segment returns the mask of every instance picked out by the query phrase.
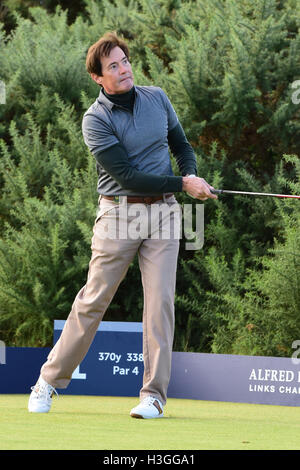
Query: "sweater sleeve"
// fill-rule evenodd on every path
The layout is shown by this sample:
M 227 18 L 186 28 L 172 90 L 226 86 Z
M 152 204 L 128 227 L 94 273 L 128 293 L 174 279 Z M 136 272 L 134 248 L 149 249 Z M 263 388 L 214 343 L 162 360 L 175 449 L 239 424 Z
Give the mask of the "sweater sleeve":
M 191 146 L 187 140 L 184 132 L 180 123 L 178 123 L 173 129 L 168 132 L 168 140 L 169 146 L 177 162 L 177 164 L 182 175 L 193 174 L 197 175 L 197 168 L 195 155 L 193 150 Z
M 178 192 L 182 191 L 182 177 L 180 176 L 157 175 L 140 171 L 134 168 L 129 161 L 126 151 L 122 145 L 118 143 L 102 151 L 94 153 L 96 160 L 111 177 L 114 178 L 121 187 L 126 190 L 131 190 L 154 194 L 159 194 L 171 192 Z

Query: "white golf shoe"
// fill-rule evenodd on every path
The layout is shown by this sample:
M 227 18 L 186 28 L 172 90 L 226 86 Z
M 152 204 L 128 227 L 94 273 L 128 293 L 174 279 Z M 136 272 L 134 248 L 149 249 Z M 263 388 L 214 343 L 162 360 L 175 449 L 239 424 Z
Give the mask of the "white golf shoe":
M 151 396 L 147 396 L 147 397 L 143 399 L 139 405 L 135 407 L 131 410 L 130 415 L 131 417 L 145 419 L 158 418 L 163 417 L 163 406 L 161 402 L 156 398 Z
M 58 395 L 54 387 L 49 384 L 40 376 L 35 386 L 31 387 L 32 392 L 31 392 L 28 404 L 28 408 L 29 412 L 46 413 L 50 410 L 52 402 L 52 397 L 54 393 Z

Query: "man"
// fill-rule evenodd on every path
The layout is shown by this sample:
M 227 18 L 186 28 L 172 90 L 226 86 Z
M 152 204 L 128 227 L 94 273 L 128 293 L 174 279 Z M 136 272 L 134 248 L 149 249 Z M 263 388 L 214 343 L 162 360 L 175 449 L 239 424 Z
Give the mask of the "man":
M 99 96 L 83 117 L 83 136 L 86 144 L 95 157 L 98 171 L 99 212 L 94 227 L 92 242 L 92 253 L 87 282 L 77 295 L 61 335 L 42 368 L 40 377 L 31 394 L 28 407 L 30 412 L 48 412 L 51 406 L 51 397 L 56 388 L 66 388 L 76 367 L 80 364 L 89 349 L 100 322 L 135 255 L 138 254 L 144 294 L 143 329 L 143 345 L 144 375 L 139 404 L 131 410 L 130 415 L 137 418 L 155 418 L 163 416 L 171 370 L 171 361 L 174 330 L 174 302 L 177 260 L 179 241 L 175 234 L 178 218 L 178 205 L 173 193 L 183 191 L 198 199 L 217 198 L 209 190 L 213 188 L 203 179 L 196 176 L 196 162 L 194 153 L 184 134 L 175 112 L 165 93 L 160 88 L 134 86 L 127 44 L 113 33 L 107 33 L 89 48 L 85 65 L 91 77 L 101 88 Z M 130 236 L 127 227 L 135 221 L 129 212 L 137 206 L 143 211 L 139 236 Z M 173 176 L 168 146 L 176 157 L 182 176 Z M 161 209 L 166 208 L 173 210 L 159 211 L 163 214 L 161 222 L 153 218 L 153 204 Z M 157 227 L 161 233 L 172 226 L 168 237 L 157 236 Z

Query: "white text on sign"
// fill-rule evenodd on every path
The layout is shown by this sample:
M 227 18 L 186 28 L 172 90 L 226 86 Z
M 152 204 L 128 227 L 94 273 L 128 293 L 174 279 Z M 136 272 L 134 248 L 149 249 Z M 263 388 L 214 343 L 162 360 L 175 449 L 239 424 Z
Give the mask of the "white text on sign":
M 127 352 L 123 354 L 118 354 L 114 352 L 98 352 L 98 360 L 101 361 L 113 363 L 112 370 L 112 374 L 115 375 L 127 376 L 131 373 L 137 375 L 140 373 L 139 368 L 136 364 L 133 368 L 129 367 L 123 367 L 115 364 L 119 364 L 123 355 L 123 359 L 128 363 L 132 363 L 143 362 L 143 353 L 131 352 Z M 127 364 L 130 365 L 132 364 Z

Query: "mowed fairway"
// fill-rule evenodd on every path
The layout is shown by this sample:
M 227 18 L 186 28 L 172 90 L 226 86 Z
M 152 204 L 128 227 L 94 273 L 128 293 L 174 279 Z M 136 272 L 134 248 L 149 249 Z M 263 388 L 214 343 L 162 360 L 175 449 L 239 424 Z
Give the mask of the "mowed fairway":
M 169 399 L 165 411 L 165 418 L 153 420 L 132 419 L 129 415 L 129 410 L 137 404 L 137 399 L 130 397 L 105 397 L 60 395 L 54 398 L 51 412 L 47 414 L 32 414 L 27 411 L 27 395 L 0 395 L 0 450 L 47 450 L 101 450 L 241 450 L 300 450 L 300 408 L 277 406 Z

